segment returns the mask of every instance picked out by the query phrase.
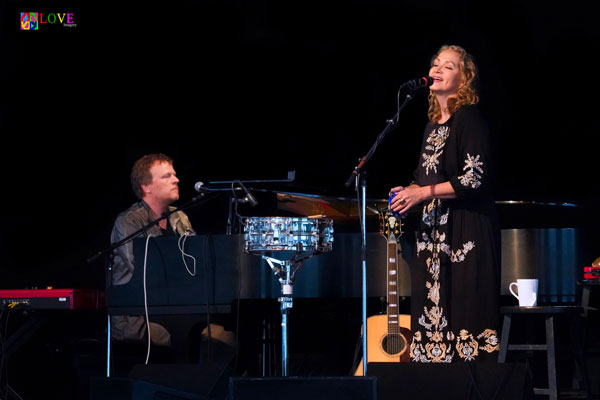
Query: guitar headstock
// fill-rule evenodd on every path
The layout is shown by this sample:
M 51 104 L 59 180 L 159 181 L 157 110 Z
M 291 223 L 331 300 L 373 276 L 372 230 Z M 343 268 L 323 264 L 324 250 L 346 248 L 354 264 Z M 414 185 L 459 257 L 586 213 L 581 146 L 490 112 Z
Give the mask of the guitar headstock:
M 380 222 L 381 234 L 389 241 L 392 237 L 399 238 L 402 234 L 402 218 L 397 217 L 390 209 L 381 210 L 380 215 Z

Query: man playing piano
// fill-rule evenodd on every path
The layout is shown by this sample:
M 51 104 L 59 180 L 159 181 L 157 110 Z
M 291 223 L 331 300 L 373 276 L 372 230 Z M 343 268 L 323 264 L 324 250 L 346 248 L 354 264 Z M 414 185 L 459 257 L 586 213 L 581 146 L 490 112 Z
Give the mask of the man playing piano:
M 178 179 L 173 166 L 173 159 L 163 154 L 149 154 L 143 156 L 134 163 L 130 176 L 132 188 L 139 201 L 134 204 L 118 216 L 114 224 L 111 235 L 111 243 L 116 243 L 147 225 L 172 209 L 171 204 L 179 199 Z M 111 335 L 114 340 L 145 340 L 148 328 L 144 316 L 112 316 L 111 321 Z M 195 234 L 187 215 L 181 211 L 176 211 L 141 233 L 139 237 L 171 235 Z M 113 250 L 112 259 L 112 285 L 123 285 L 130 281 L 134 273 L 133 242 L 129 242 Z M 171 342 L 170 333 L 161 325 L 150 321 L 149 327 L 151 340 L 154 345 L 170 346 Z

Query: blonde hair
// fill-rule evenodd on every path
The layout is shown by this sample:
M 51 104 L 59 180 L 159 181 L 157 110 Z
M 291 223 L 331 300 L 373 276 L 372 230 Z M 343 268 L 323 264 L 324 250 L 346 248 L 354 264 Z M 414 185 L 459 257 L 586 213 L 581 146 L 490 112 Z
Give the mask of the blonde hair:
M 459 54 L 460 58 L 459 69 L 462 78 L 462 82 L 455 97 L 449 98 L 447 104 L 449 113 L 452 115 L 463 105 L 475 104 L 480 100 L 475 86 L 477 77 L 477 69 L 473 57 L 467 53 L 465 49 L 456 45 L 443 45 L 432 58 L 431 65 L 433 65 L 433 61 L 444 51 L 451 50 Z M 429 98 L 429 104 L 428 117 L 431 122 L 435 123 L 441 119 L 442 113 L 441 107 L 434 93 L 430 89 Z

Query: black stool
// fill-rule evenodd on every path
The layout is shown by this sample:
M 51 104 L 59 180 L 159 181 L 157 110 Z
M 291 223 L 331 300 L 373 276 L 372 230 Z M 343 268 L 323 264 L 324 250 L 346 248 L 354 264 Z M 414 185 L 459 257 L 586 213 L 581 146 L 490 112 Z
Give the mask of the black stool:
M 501 337 L 500 350 L 498 357 L 498 362 L 503 364 L 506 360 L 507 351 L 545 351 L 547 356 L 548 388 L 534 388 L 535 395 L 548 395 L 550 400 L 554 400 L 558 398 L 558 394 L 556 370 L 555 338 L 554 323 L 554 317 L 558 315 L 576 315 L 581 314 L 582 308 L 578 306 L 549 306 L 529 307 L 509 306 L 500 308 L 500 313 L 504 315 Z M 543 316 L 545 320 L 545 330 L 546 344 L 509 344 L 509 339 L 512 315 L 530 317 Z

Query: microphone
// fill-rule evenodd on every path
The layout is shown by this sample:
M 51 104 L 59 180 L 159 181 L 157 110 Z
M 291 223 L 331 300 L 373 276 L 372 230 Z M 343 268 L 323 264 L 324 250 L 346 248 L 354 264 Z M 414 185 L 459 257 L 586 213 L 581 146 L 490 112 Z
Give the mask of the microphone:
M 207 191 L 208 191 L 208 189 L 204 187 L 204 183 L 200 181 L 198 182 L 196 182 L 194 186 L 194 189 L 196 192 L 203 193 Z
M 401 89 L 403 88 L 407 88 L 411 90 L 415 90 L 419 89 L 423 87 L 428 87 L 432 85 L 434 81 L 435 80 L 431 77 L 430 76 L 426 76 L 416 79 L 410 80 L 401 85 Z
M 243 184 L 241 181 L 237 181 L 246 194 L 245 197 L 240 200 L 240 202 L 245 203 L 249 203 L 252 207 L 257 206 L 258 202 L 254 196 L 251 193 Z

